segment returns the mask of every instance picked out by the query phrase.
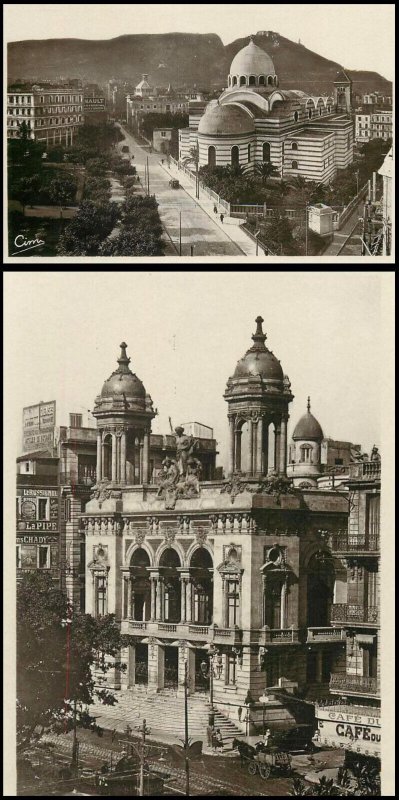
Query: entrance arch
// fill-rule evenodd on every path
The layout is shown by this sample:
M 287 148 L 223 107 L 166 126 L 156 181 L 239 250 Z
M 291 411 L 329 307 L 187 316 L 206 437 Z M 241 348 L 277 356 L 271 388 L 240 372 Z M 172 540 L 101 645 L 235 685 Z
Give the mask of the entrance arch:
M 191 600 L 191 619 L 193 624 L 204 625 L 210 625 L 213 620 L 213 560 L 211 555 L 207 549 L 203 547 L 198 547 L 191 556 L 189 572 L 192 585 Z
M 333 561 L 329 553 L 320 551 L 312 556 L 309 561 L 307 569 L 307 627 L 326 627 L 330 625 L 331 615 L 331 607 L 333 600 L 335 574 Z
M 180 558 L 177 552 L 174 548 L 167 548 L 161 555 L 159 561 L 159 571 L 163 581 L 162 606 L 161 617 L 165 622 L 176 623 L 180 622 L 181 618 L 181 592 L 180 573 L 181 563 Z
M 129 569 L 130 577 L 130 596 L 128 600 L 128 615 L 132 620 L 141 621 L 146 621 L 150 620 L 151 610 L 151 587 L 149 575 L 150 559 L 148 554 L 144 548 L 140 547 L 133 552 L 130 561 Z

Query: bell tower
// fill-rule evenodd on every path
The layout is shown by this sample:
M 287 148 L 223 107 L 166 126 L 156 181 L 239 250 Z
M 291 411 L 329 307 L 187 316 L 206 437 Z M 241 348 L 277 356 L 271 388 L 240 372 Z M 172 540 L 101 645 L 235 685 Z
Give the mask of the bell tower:
M 229 433 L 229 474 L 236 472 L 243 472 L 249 477 L 258 478 L 268 474 L 271 470 L 286 476 L 287 462 L 287 436 L 288 408 L 293 396 L 290 389 L 291 385 L 288 376 L 284 375 L 280 362 L 265 343 L 267 337 L 262 328 L 263 319 L 259 315 L 256 319 L 256 332 L 252 336 L 253 345 L 238 362 L 233 375 L 228 380 L 224 397 L 228 404 Z M 274 432 L 274 453 L 269 452 L 269 429 L 271 425 Z M 242 435 L 245 431 L 246 435 L 246 453 L 242 452 Z
M 344 70 L 337 72 L 337 76 L 334 82 L 334 102 L 337 112 L 350 114 L 352 109 L 352 82 Z

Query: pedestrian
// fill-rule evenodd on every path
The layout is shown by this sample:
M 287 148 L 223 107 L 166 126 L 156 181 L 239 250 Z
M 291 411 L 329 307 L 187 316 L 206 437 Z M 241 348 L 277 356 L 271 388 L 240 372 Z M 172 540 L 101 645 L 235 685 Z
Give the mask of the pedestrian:
M 116 735 L 116 729 L 114 728 L 111 732 L 111 741 L 114 742 Z
M 239 706 L 237 711 L 238 717 L 239 722 L 241 722 L 242 712 L 243 710 L 241 706 Z
M 208 746 L 211 747 L 212 747 L 212 743 L 213 731 L 214 730 L 212 725 L 208 724 L 207 729 L 207 736 Z
M 216 215 L 218 211 L 217 206 L 218 205 L 214 204 L 213 210 Z
M 161 161 L 162 165 L 164 164 L 164 160 L 162 157 Z
M 223 225 L 224 218 L 224 214 L 222 212 L 220 215 L 220 220 Z
M 218 748 L 222 748 L 223 746 L 223 740 L 222 735 L 220 729 L 218 729 L 217 728 L 215 737 L 216 743 L 216 747 Z
M 268 745 L 271 734 L 271 732 L 269 728 L 266 728 L 263 739 L 263 742 L 266 748 Z

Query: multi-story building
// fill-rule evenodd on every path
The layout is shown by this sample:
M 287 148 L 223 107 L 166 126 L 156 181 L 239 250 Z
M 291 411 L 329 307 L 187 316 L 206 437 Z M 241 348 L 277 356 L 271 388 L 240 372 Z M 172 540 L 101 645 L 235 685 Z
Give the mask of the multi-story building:
M 28 129 L 29 137 L 38 142 L 42 142 L 48 145 L 62 143 L 71 145 L 75 135 L 83 123 L 83 91 L 69 86 L 33 85 L 23 86 L 9 87 L 7 98 L 7 138 L 18 138 L 21 124 L 25 123 Z
M 330 96 L 311 96 L 302 91 L 281 89 L 272 59 L 265 51 L 256 45 L 251 37 L 249 44 L 236 54 L 231 65 L 227 87 L 218 98 L 201 108 L 197 102 L 189 106 L 189 127 L 179 131 L 179 157 L 181 161 L 188 157 L 192 148 L 199 148 L 199 166 L 240 166 L 246 171 L 253 171 L 260 162 L 272 162 L 280 178 L 286 179 L 298 176 L 326 184 L 335 177 L 337 170 L 346 168 L 353 160 L 354 130 L 350 114 L 352 106 L 352 81 L 343 71 L 337 75 Z
M 392 139 L 392 108 L 387 106 L 366 105 L 355 110 L 355 138 L 358 143 L 366 143 L 372 139 L 380 138 L 385 140 Z
M 331 619 L 332 627 L 346 631 L 346 659 L 339 669 L 331 670 L 330 691 L 337 703 L 316 709 L 319 725 L 319 735 L 321 743 L 342 748 L 356 755 L 380 757 L 381 728 L 380 715 L 380 646 L 379 642 L 380 610 L 380 479 L 381 465 L 375 448 L 373 448 L 372 461 L 351 465 L 348 483 L 349 493 L 349 518 L 347 531 L 333 536 L 330 544 L 334 559 L 340 560 L 346 572 L 346 580 L 343 585 L 341 601 L 332 604 Z
M 227 479 L 213 477 L 203 482 L 197 449 L 181 427 L 171 439 L 172 450 L 163 458 L 156 485 L 151 483 L 150 440 L 154 406 L 140 379 L 130 371 L 124 343 L 117 369 L 104 384 L 93 409 L 97 422 L 97 486 L 83 516 L 86 546 L 86 612 L 98 616 L 113 612 L 131 643 L 122 653 L 128 668 L 121 676 L 115 669 L 109 675 L 109 685 L 133 690 L 143 682 L 151 692 L 173 685 L 180 691 L 187 661 L 191 694 L 206 689 L 203 665 L 211 656 L 213 673 L 213 698 L 219 709 L 242 706 L 249 691 L 254 701 L 243 728 L 251 731 L 276 714 L 278 687 L 302 697 L 319 697 L 328 693 L 330 675 L 345 671 L 346 625 L 331 626 L 331 607 L 344 601 L 347 573 L 339 558 L 334 557 L 327 542 L 347 529 L 348 490 L 295 489 L 287 477 L 287 429 L 288 409 L 293 397 L 289 380 L 276 357 L 266 346 L 260 317 L 252 345 L 237 364 L 225 392 L 229 423 L 229 466 Z
M 38 570 L 47 572 L 59 585 L 60 579 L 60 498 L 58 476 L 58 459 L 50 449 L 25 454 L 17 458 L 16 555 L 17 581 L 24 573 Z

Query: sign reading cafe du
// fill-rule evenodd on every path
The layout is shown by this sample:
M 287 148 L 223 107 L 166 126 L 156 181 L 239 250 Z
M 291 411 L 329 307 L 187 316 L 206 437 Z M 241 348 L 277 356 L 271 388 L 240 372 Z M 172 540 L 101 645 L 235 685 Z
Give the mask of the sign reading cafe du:
M 370 756 L 380 757 L 381 743 L 381 737 L 380 716 L 372 716 L 373 709 L 370 709 L 370 715 L 342 713 L 338 710 L 334 711 L 320 708 L 317 712 L 320 742 L 329 746 L 337 747 Z

